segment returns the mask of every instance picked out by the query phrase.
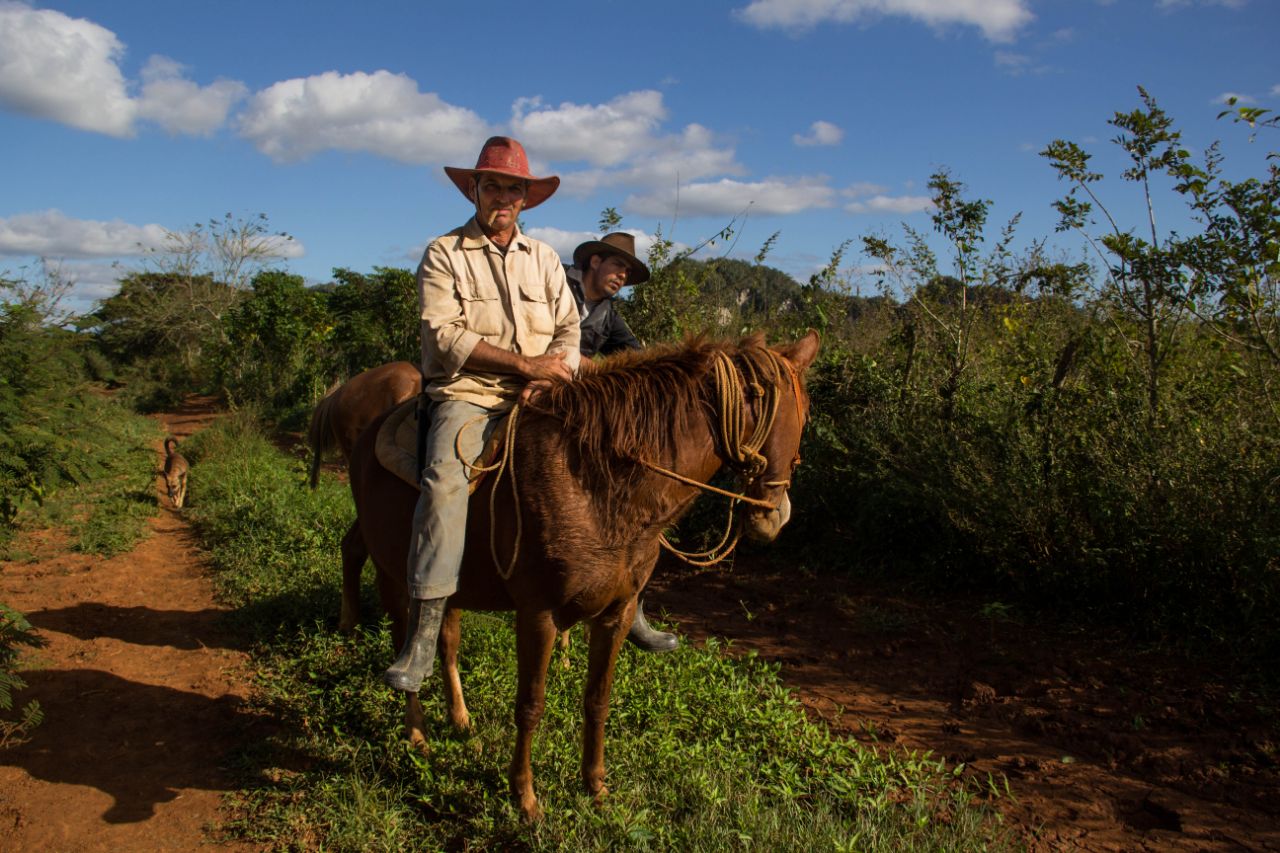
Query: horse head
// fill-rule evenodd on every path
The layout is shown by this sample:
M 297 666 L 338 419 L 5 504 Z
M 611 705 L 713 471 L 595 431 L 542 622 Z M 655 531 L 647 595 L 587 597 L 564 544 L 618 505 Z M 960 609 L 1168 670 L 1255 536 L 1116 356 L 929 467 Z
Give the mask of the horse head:
M 744 534 L 754 541 L 771 542 L 789 520 L 791 511 L 789 488 L 793 474 L 800 461 L 800 445 L 804 427 L 808 420 L 809 399 L 804 387 L 803 376 L 815 358 L 819 348 L 819 335 L 811 330 L 806 336 L 791 344 L 768 348 L 766 364 L 773 368 L 756 369 L 755 383 L 749 382 L 746 389 L 757 424 L 768 429 L 755 459 L 763 459 L 762 470 L 749 476 L 745 494 L 752 500 L 745 504 L 741 516 Z

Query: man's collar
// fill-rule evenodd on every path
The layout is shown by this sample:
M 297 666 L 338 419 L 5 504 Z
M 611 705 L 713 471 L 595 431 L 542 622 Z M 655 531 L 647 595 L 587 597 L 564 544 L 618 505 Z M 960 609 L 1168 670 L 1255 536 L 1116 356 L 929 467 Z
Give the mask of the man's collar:
M 463 248 L 482 248 L 492 244 L 492 242 L 482 229 L 474 215 L 463 228 L 462 243 Z M 526 237 L 516 224 L 512 239 L 507 249 L 516 248 L 526 251 L 531 251 L 532 247 L 528 237 Z

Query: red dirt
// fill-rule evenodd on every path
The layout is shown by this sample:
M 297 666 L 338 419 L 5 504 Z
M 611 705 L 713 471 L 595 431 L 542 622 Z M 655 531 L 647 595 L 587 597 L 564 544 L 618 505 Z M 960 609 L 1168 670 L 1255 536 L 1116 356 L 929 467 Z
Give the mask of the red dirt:
M 1118 634 L 1071 632 L 1051 624 L 1028 625 L 980 616 L 981 602 L 896 596 L 854 581 L 764 566 L 767 560 L 753 555 L 730 571 L 693 572 L 673 562 L 660 566 L 646 593 L 646 612 L 670 621 L 695 641 L 712 634 L 732 639 L 735 648 L 781 663 L 781 676 L 809 711 L 837 731 L 882 748 L 929 752 L 982 782 L 1007 778 L 1011 794 L 994 802 L 1032 850 L 1159 851 L 1280 850 L 1280 733 L 1274 708 L 1263 708 L 1247 693 L 1233 695 L 1225 670 L 1135 648 Z
M 746 556 L 733 569 L 696 572 L 664 562 L 645 596 L 649 616 L 676 623 L 688 642 L 718 635 L 781 665 L 781 674 L 808 709 L 838 731 L 879 748 L 932 752 L 980 780 L 1007 778 L 1012 794 L 993 801 L 1033 850 L 1280 850 L 1280 775 L 1276 718 L 1246 694 L 1233 692 L 1222 671 L 1134 648 L 1119 637 L 979 617 L 980 602 L 897 596 L 850 581 L 767 567 L 760 556 Z M 0 846 L 17 850 L 193 850 L 216 839 L 222 798 L 236 784 L 222 761 L 238 744 L 262 735 L 243 704 L 249 689 L 246 655 L 223 629 L 199 549 L 181 515 L 165 506 L 147 539 L 131 554 L 107 560 L 62 554 L 30 563 L 0 563 L 0 599 L 23 612 L 49 641 L 19 700 L 39 699 L 47 717 L 30 743 L 0 751 Z M 209 423 L 214 411 L 200 403 L 158 418 L 179 440 Z
M 36 561 L 0 563 L 0 599 L 24 614 L 48 642 L 21 675 L 30 685 L 15 697 L 19 703 L 37 699 L 45 715 L 28 743 L 0 750 L 0 849 L 19 851 L 187 851 L 210 845 L 209 829 L 226 817 L 221 810 L 223 795 L 237 787 L 225 759 L 251 733 L 255 723 L 243 706 L 250 689 L 246 654 L 219 623 L 224 609 L 217 604 L 195 536 L 163 495 L 163 479 L 157 476 L 157 497 L 163 509 L 150 523 L 152 533 L 130 553 L 109 559 L 66 552 L 55 533 L 37 533 L 22 542 Z M 157 416 L 167 432 L 181 440 L 209 422 L 215 410 L 199 400 L 179 413 Z M 226 844 L 224 849 L 255 850 L 247 844 Z M 157 442 L 157 471 L 164 456 Z

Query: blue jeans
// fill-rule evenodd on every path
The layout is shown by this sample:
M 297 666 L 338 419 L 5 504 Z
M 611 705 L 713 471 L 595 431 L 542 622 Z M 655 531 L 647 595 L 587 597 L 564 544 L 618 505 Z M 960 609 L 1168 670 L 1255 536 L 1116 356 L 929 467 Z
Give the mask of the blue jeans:
M 426 599 L 448 597 L 456 591 L 464 551 L 468 505 L 468 472 L 459 458 L 458 448 L 469 463 L 478 459 L 504 412 L 492 410 L 463 401 L 447 400 L 433 405 L 432 421 L 427 438 L 420 496 L 415 509 L 408 567 L 408 586 L 411 598 Z

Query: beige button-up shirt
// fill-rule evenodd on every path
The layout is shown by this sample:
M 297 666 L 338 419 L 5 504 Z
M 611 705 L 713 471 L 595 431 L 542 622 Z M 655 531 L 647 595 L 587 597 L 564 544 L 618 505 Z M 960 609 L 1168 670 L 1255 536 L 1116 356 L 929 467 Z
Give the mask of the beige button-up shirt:
M 435 400 L 460 399 L 494 410 L 510 407 L 526 381 L 516 375 L 464 371 L 463 365 L 480 339 L 498 348 L 532 357 L 564 349 L 567 363 L 576 372 L 579 362 L 579 314 L 557 253 L 548 245 L 517 231 L 505 254 L 486 237 L 474 217 L 463 226 L 433 240 L 426 249 L 417 273 L 421 310 L 422 363 L 430 397 Z

